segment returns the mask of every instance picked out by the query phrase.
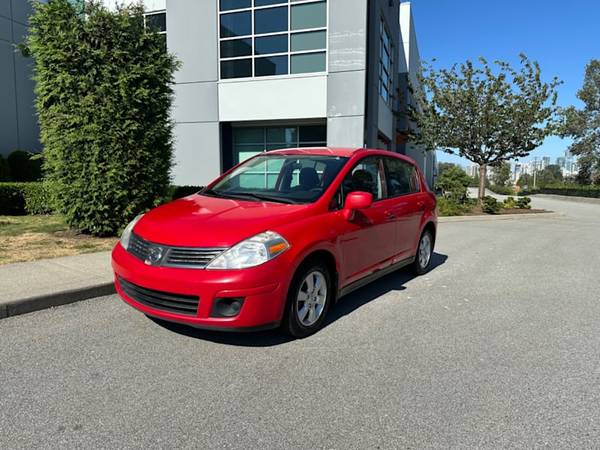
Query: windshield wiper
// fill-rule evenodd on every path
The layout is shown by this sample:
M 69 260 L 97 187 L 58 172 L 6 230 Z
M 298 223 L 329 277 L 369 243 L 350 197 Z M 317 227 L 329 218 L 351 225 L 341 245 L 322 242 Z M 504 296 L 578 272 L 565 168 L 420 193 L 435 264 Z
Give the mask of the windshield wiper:
M 230 192 L 224 193 L 218 192 L 221 194 L 235 198 L 253 198 L 257 200 L 261 200 L 289 204 L 297 204 L 297 202 L 291 199 L 274 196 L 267 195 L 247 192 Z

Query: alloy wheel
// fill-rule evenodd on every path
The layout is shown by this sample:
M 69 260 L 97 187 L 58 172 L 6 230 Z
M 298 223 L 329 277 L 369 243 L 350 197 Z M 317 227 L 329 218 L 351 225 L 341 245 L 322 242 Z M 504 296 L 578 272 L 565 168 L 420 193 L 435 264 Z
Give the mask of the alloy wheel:
M 430 233 L 425 233 L 422 238 L 419 245 L 418 258 L 420 267 L 424 269 L 428 266 L 431 258 L 432 248 L 432 242 Z
M 312 326 L 318 321 L 322 314 L 324 309 L 327 297 L 327 281 L 325 275 L 319 271 L 311 271 L 304 279 L 300 285 L 296 300 L 296 312 L 298 320 L 303 326 L 308 327 Z

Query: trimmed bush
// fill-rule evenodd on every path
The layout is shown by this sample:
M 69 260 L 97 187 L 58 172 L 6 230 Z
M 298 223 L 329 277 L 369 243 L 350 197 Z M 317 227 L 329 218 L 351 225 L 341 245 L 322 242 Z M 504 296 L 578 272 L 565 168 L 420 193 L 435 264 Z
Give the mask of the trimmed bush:
M 522 209 L 531 209 L 531 204 L 530 206 L 531 200 L 531 198 L 527 197 L 522 197 L 518 199 L 517 198 L 516 206 L 517 208 Z
M 450 198 L 442 197 L 438 197 L 437 202 L 438 212 L 440 216 L 459 216 L 470 212 L 473 208 L 476 202 L 475 200 L 468 200 L 464 202 L 459 202 Z
M 484 198 L 483 196 L 482 207 L 482 211 L 489 214 L 498 214 L 501 208 L 501 204 L 493 197 L 489 196 L 485 196 Z
M 517 207 L 517 202 L 516 202 L 514 197 L 510 196 L 506 198 L 503 203 L 503 207 L 507 209 L 512 209 Z
M 10 180 L 17 182 L 27 182 L 40 180 L 42 176 L 42 160 L 34 154 L 19 150 L 16 150 L 8 155 L 7 160 L 10 172 Z
M 52 203 L 51 192 L 46 183 L 40 182 L 4 182 L 0 184 L 0 214 L 5 215 L 45 214 L 52 212 Z
M 114 235 L 139 213 L 159 204 L 168 196 L 172 158 L 172 123 L 169 115 L 173 94 L 173 74 L 178 65 L 174 57 L 165 51 L 162 36 L 144 27 L 144 8 L 139 4 L 117 7 L 116 11 L 109 10 L 99 2 L 85 2 L 84 14 L 67 0 L 54 0 L 46 3 L 35 2 L 26 48 L 35 63 L 36 103 L 44 149 L 44 173 L 50 181 L 57 208 L 71 227 L 99 236 Z

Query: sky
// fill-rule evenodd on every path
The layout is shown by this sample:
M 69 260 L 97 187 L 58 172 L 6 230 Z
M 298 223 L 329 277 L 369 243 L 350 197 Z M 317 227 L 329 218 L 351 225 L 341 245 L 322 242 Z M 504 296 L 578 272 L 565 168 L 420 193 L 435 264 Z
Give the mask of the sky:
M 555 75 L 564 82 L 558 89 L 558 104 L 563 106 L 574 105 L 581 107 L 581 102 L 575 96 L 582 85 L 585 67 L 591 58 L 600 58 L 600 0 L 448 0 L 411 0 L 418 45 L 422 60 L 436 59 L 436 67 L 449 67 L 453 64 L 484 56 L 489 62 L 498 59 L 506 61 L 514 65 L 518 63 L 518 55 L 523 51 L 530 59 L 539 61 L 543 80 L 550 81 Z M 553 164 L 556 157 L 563 155 L 571 140 L 550 137 L 523 162 L 535 157 L 550 156 Z M 466 166 L 473 164 L 468 161 L 439 151 L 437 160 L 453 162 Z

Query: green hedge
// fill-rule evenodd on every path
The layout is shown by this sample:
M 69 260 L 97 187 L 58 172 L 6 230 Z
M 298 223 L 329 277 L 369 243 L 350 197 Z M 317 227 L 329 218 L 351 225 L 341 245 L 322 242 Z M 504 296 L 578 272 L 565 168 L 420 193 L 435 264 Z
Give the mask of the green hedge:
M 497 194 L 502 195 L 514 195 L 515 193 L 514 189 L 513 188 L 509 186 L 492 185 L 488 187 L 489 190 Z
M 559 185 L 557 186 L 548 186 L 538 189 L 537 192 L 543 194 L 549 194 L 569 196 L 575 196 L 595 198 L 600 198 L 600 186 L 571 185 L 563 186 Z
M 0 215 L 44 214 L 52 213 L 52 201 L 50 191 L 47 184 L 42 182 L 4 182 L 0 184 Z

